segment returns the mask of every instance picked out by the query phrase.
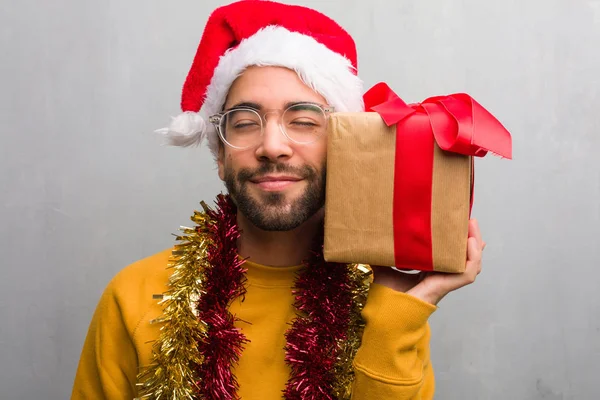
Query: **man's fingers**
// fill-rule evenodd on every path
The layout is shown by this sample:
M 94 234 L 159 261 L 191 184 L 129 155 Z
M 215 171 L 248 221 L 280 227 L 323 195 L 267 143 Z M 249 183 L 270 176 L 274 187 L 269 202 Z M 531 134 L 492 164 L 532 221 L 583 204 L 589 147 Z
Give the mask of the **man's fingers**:
M 479 262 L 481 261 L 482 249 L 479 244 L 476 238 L 472 237 L 471 236 L 468 240 L 467 257 L 467 261 L 470 262 Z
M 485 248 L 485 244 L 483 240 L 477 219 L 474 218 L 469 221 L 468 237 L 473 237 L 477 240 L 479 247 L 483 249 L 484 246 Z

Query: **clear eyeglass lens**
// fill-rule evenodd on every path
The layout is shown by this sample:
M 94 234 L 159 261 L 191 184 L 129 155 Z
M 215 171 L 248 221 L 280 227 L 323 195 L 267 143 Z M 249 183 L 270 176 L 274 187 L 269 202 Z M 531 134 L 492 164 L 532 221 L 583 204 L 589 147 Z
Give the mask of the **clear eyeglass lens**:
M 290 139 L 298 143 L 311 143 L 315 141 L 325 133 L 327 128 L 326 125 L 327 120 L 324 112 L 321 107 L 313 104 L 297 104 L 287 109 L 283 114 L 281 123 L 286 133 Z
M 327 119 L 325 113 L 321 107 L 310 103 L 308 104 L 297 104 L 290 107 L 284 111 L 281 117 L 281 124 L 287 136 L 293 141 L 302 144 L 307 144 L 313 142 L 326 133 L 327 127 Z M 237 148 L 246 148 L 251 147 L 260 142 L 263 131 L 263 120 L 257 111 L 250 109 L 235 109 L 227 112 L 221 117 L 220 130 L 223 139 L 230 145 Z
M 257 143 L 260 139 L 262 132 L 262 120 L 260 116 L 256 111 L 249 109 L 238 109 L 229 111 L 222 116 L 220 129 L 223 137 L 227 143 L 234 147 L 241 148 L 249 147 Z

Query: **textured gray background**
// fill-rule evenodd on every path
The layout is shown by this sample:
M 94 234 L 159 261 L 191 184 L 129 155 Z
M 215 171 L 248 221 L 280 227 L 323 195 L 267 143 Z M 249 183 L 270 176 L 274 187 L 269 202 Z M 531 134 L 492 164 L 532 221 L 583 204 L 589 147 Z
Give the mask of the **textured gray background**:
M 598 399 L 600 363 L 600 250 L 600 163 L 597 152 L 600 147 L 600 1 L 566 0 L 421 0 L 334 0 L 326 1 L 301 1 L 333 16 L 355 36 L 359 49 L 361 74 L 368 86 L 385 79 L 408 102 L 434 95 L 466 90 L 490 110 L 511 130 L 514 140 L 514 162 L 490 157 L 477 161 L 475 216 L 479 218 L 487 243 L 483 273 L 476 284 L 446 298 L 432 320 L 434 334 L 432 344 L 439 399 Z M 222 189 L 207 148 L 184 150 L 165 147 L 151 132 L 178 112 L 179 93 L 209 12 L 224 1 L 128 1 L 24 0 L 3 3 L 0 15 L 1 46 L 0 67 L 0 249 L 2 254 L 0 286 L 0 399 L 68 399 L 74 373 L 92 311 L 107 281 L 128 263 L 172 245 L 172 235 L 202 199 L 210 199 Z

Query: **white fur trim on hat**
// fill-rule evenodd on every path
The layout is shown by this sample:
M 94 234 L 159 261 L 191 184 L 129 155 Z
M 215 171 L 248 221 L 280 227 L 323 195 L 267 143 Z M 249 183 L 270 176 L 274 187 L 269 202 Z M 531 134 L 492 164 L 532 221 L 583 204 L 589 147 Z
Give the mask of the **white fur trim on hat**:
M 187 147 L 189 146 L 200 145 L 207 132 L 207 128 L 205 120 L 196 112 L 187 111 L 180 114 L 176 117 L 173 117 L 170 125 L 166 128 L 156 130 L 156 133 L 165 135 L 170 145 L 177 146 Z
M 267 26 L 243 41 L 236 47 L 227 51 L 220 59 L 207 90 L 205 100 L 201 109 L 202 119 L 197 113 L 192 119 L 189 112 L 176 117 L 169 128 L 162 129 L 172 144 L 183 146 L 199 144 L 206 135 L 208 137 L 209 147 L 215 157 L 218 153 L 219 141 L 218 135 L 213 125 L 205 123 L 209 116 L 221 112 L 230 88 L 234 81 L 250 66 L 280 66 L 294 70 L 305 84 L 324 97 L 330 106 L 339 112 L 358 112 L 364 110 L 363 97 L 363 83 L 354 72 L 351 62 L 343 56 L 331 50 L 311 37 L 297 32 L 292 32 L 279 26 Z

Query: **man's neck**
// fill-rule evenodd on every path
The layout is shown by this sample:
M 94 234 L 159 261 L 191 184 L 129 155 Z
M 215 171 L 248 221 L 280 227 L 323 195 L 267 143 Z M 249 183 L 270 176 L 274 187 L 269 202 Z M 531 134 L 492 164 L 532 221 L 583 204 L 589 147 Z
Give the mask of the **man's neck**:
M 318 232 L 320 228 L 324 212 L 320 211 L 303 224 L 293 230 L 276 232 L 272 231 L 265 231 L 258 228 L 249 221 L 239 212 L 237 217 L 238 225 L 241 231 L 241 236 L 238 242 L 238 248 L 240 256 L 258 264 L 282 267 L 299 265 L 306 259 L 313 245 L 315 236 Z

